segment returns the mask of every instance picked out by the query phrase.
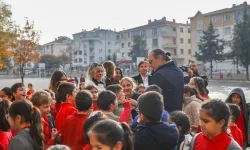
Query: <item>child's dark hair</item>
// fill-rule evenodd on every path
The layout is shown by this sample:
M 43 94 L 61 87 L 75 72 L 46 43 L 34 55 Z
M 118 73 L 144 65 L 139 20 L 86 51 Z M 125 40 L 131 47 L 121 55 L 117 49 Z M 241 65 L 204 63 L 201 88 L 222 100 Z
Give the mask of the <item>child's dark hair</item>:
M 236 121 L 240 116 L 240 107 L 238 105 L 229 103 L 227 104 L 230 110 L 230 115 L 232 119 L 231 119 L 234 124 Z
M 222 128 L 224 130 L 227 126 L 229 120 L 230 114 L 230 112 L 228 107 L 226 103 L 220 100 L 211 100 L 211 101 L 206 103 L 202 105 L 202 107 L 201 111 L 204 111 L 205 109 L 206 114 L 215 120 L 217 123 L 221 121 L 222 120 L 226 121 L 225 122 L 225 123 Z
M 116 99 L 116 97 L 115 93 L 111 92 L 113 91 L 106 90 L 101 92 L 100 93 L 98 96 L 97 101 L 97 105 L 100 109 L 105 111 L 109 110 L 109 107 L 112 103 L 113 105 Z
M 5 131 L 6 132 L 10 130 L 10 125 L 9 125 L 7 117 L 8 113 L 9 106 L 7 101 L 5 100 L 0 100 L 0 129 L 1 131 Z
M 40 113 L 38 109 L 34 107 L 29 104 L 24 100 L 20 100 L 12 103 L 9 109 L 9 114 L 11 118 L 15 119 L 17 115 L 20 115 L 22 118 L 22 122 L 26 123 L 30 123 L 30 128 L 29 132 L 32 138 L 33 140 L 34 138 L 34 149 L 39 150 L 43 150 L 43 140 L 41 122 L 41 117 Z
M 12 93 L 16 93 L 18 88 L 24 87 L 26 86 L 22 83 L 16 83 L 12 85 L 11 89 Z
M 190 122 L 188 117 L 187 114 L 182 111 L 174 111 L 170 113 L 170 117 L 171 121 L 175 123 L 177 125 L 175 126 L 180 126 L 181 128 L 180 134 L 183 136 L 189 133 L 190 129 L 191 125 L 190 127 Z
M 122 80 L 123 76 L 122 69 L 118 67 L 116 67 L 115 70 L 119 70 L 120 72 L 121 78 Z
M 140 88 L 146 89 L 145 88 L 145 86 L 143 84 L 139 84 L 135 89 L 135 90 L 137 93 Z
M 198 93 L 197 89 L 191 88 L 190 86 L 186 85 L 184 87 L 184 93 L 190 93 L 190 97 L 191 96 L 195 95 L 196 97 L 197 98 L 203 101 L 205 100 L 201 97 L 201 96 L 199 92 Z
M 150 85 L 145 89 L 145 93 L 150 91 L 154 91 L 159 93 L 162 94 L 162 90 L 159 86 L 155 85 Z
M 140 61 L 138 65 L 138 71 L 140 67 L 140 66 L 145 63 L 147 62 L 145 61 Z
M 54 73 L 53 73 L 51 78 L 50 85 L 49 89 L 50 89 L 54 92 L 56 92 L 57 86 L 56 88 L 56 84 L 60 81 L 61 81 L 61 77 L 64 76 L 67 78 L 66 73 L 62 71 L 54 71 Z
M 111 149 L 114 148 L 117 143 L 118 142 L 122 142 L 122 150 L 133 150 L 132 137 L 132 133 L 130 129 L 127 124 L 123 123 L 119 123 L 115 121 L 110 119 L 106 119 L 98 122 L 92 127 L 88 133 L 89 136 L 91 133 L 95 133 L 96 139 L 101 143 L 110 147 Z
M 205 81 L 200 77 L 193 77 L 193 79 L 198 88 L 199 92 L 203 92 L 201 93 L 208 95 L 209 92 L 205 85 Z
M 89 85 L 85 87 L 85 91 L 86 90 L 96 89 L 98 92 L 98 88 L 94 85 Z
M 57 100 L 61 102 L 65 102 L 66 100 L 66 98 L 67 94 L 72 95 L 73 90 L 75 89 L 75 85 L 72 83 L 66 82 L 64 82 L 60 84 L 57 89 L 57 93 L 58 95 Z
M 52 98 L 51 97 L 49 93 L 45 91 L 39 91 L 35 92 L 32 96 L 30 100 L 35 107 L 38 107 L 44 104 L 49 104 Z
M 76 106 L 79 112 L 80 111 L 85 111 L 89 110 L 92 106 L 92 94 L 88 91 L 84 90 L 86 91 L 83 90 L 83 91 L 78 92 L 75 99 L 76 99 Z
M 104 112 L 99 111 L 95 111 L 91 113 L 86 121 L 85 120 L 83 131 L 84 131 L 85 139 L 89 144 L 89 139 L 88 134 L 87 134 L 90 128 L 97 122 L 108 118 L 102 113 Z
M 28 86 L 29 88 L 29 86 L 33 87 L 33 84 L 29 83 Z
M 161 121 L 163 109 L 164 107 L 163 99 L 162 95 L 154 91 L 150 91 L 141 95 L 138 99 L 138 103 L 139 113 L 143 114 L 148 120 L 148 121 L 153 122 L 157 122 Z M 153 106 L 155 107 L 152 107 Z
M 14 97 L 12 93 L 11 88 L 7 87 L 6 87 L 1 90 L 1 91 L 5 93 L 5 95 L 7 95 L 9 99 L 10 97 L 12 102 L 14 99 Z
M 118 84 L 112 84 L 114 85 L 110 85 L 105 89 L 113 92 L 116 94 L 118 93 L 122 90 L 122 86 Z

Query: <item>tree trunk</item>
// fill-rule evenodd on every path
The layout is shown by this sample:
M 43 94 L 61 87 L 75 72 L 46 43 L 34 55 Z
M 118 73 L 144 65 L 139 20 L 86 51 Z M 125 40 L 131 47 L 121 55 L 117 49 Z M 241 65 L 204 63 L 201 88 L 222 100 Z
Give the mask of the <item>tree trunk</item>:
M 246 50 L 246 79 L 249 80 L 249 59 L 248 50 Z
M 236 74 L 238 74 L 238 64 L 239 58 L 240 57 L 236 56 Z
M 212 59 L 210 61 L 210 71 L 211 79 L 213 79 L 213 75 L 212 72 L 213 68 Z

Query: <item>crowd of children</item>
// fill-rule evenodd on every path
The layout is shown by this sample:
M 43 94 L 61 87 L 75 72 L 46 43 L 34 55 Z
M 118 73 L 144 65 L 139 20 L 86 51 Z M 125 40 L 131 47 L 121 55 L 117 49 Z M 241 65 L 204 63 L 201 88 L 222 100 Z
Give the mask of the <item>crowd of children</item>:
M 191 78 L 188 84 L 184 86 L 183 103 L 183 110 L 178 110 L 171 112 L 164 110 L 164 103 L 162 93 L 162 89 L 156 85 L 149 85 L 146 87 L 142 85 L 136 85 L 131 77 L 123 77 L 122 72 L 119 68 L 112 68 L 113 72 L 117 72 L 120 76 L 114 76 L 114 81 L 111 74 L 108 79 L 109 85 L 102 89 L 94 85 L 89 85 L 85 84 L 85 77 L 81 77 L 79 85 L 77 85 L 71 77 L 69 82 L 65 73 L 61 71 L 55 71 L 51 79 L 51 83 L 49 89 L 35 91 L 33 84 L 28 84 L 28 92 L 23 83 L 16 83 L 10 88 L 3 88 L 0 93 L 0 150 L 42 150 L 44 149 L 55 150 L 119 150 L 206 150 L 210 149 L 221 150 L 231 149 L 236 150 L 245 149 L 248 145 L 249 114 L 244 93 L 241 89 L 237 88 L 233 90 L 225 101 L 209 98 L 205 83 L 202 78 L 198 77 Z M 101 67 L 98 63 L 96 66 Z M 103 84 L 98 81 L 98 84 Z

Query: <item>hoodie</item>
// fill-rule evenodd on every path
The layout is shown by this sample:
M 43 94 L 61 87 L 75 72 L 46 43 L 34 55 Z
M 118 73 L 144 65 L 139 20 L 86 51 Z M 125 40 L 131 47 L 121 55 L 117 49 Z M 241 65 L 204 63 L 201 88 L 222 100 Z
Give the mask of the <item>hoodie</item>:
M 24 130 L 20 130 L 11 140 L 9 144 L 8 150 L 35 150 L 34 146 L 34 142 L 29 132 L 29 129 L 22 129 Z
M 176 149 L 178 144 L 178 139 L 179 135 L 177 128 L 175 124 L 172 124 L 160 122 L 156 123 L 150 122 L 146 122 L 137 126 L 134 132 L 133 138 L 134 150 L 171 150 Z
M 248 119 L 249 115 L 247 108 L 245 96 L 243 90 L 240 88 L 234 88 L 236 89 L 232 90 L 225 102 L 228 103 L 232 103 L 232 96 L 233 94 L 237 94 L 240 95 L 241 99 L 241 106 L 240 106 L 242 110 L 241 109 L 241 113 L 243 113 L 243 116 L 245 128 L 245 133 L 243 130 L 242 133 L 243 133 L 243 137 L 246 137 L 242 140 L 248 142 L 248 135 L 247 131 L 249 118 Z M 238 127 L 242 130 L 241 127 L 238 124 Z

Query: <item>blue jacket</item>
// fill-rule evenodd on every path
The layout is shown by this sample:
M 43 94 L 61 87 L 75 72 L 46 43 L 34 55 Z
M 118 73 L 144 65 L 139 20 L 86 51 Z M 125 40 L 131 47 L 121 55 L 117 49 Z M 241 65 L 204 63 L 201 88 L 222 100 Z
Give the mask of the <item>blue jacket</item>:
M 171 61 L 166 64 L 158 68 L 153 74 L 151 79 L 151 83 L 153 86 L 153 84 L 157 85 L 162 89 L 162 93 L 164 98 L 164 101 L 165 111 L 166 109 L 169 113 L 176 110 L 182 110 L 182 105 L 184 90 L 184 77 L 183 73 L 180 68 L 175 65 L 173 61 Z
M 134 150 L 174 150 L 176 149 L 178 144 L 178 140 L 179 134 L 175 124 L 164 123 L 162 122 L 156 123 L 150 122 L 152 123 L 146 122 L 148 123 L 143 123 L 137 126 L 134 132 L 133 138 Z

